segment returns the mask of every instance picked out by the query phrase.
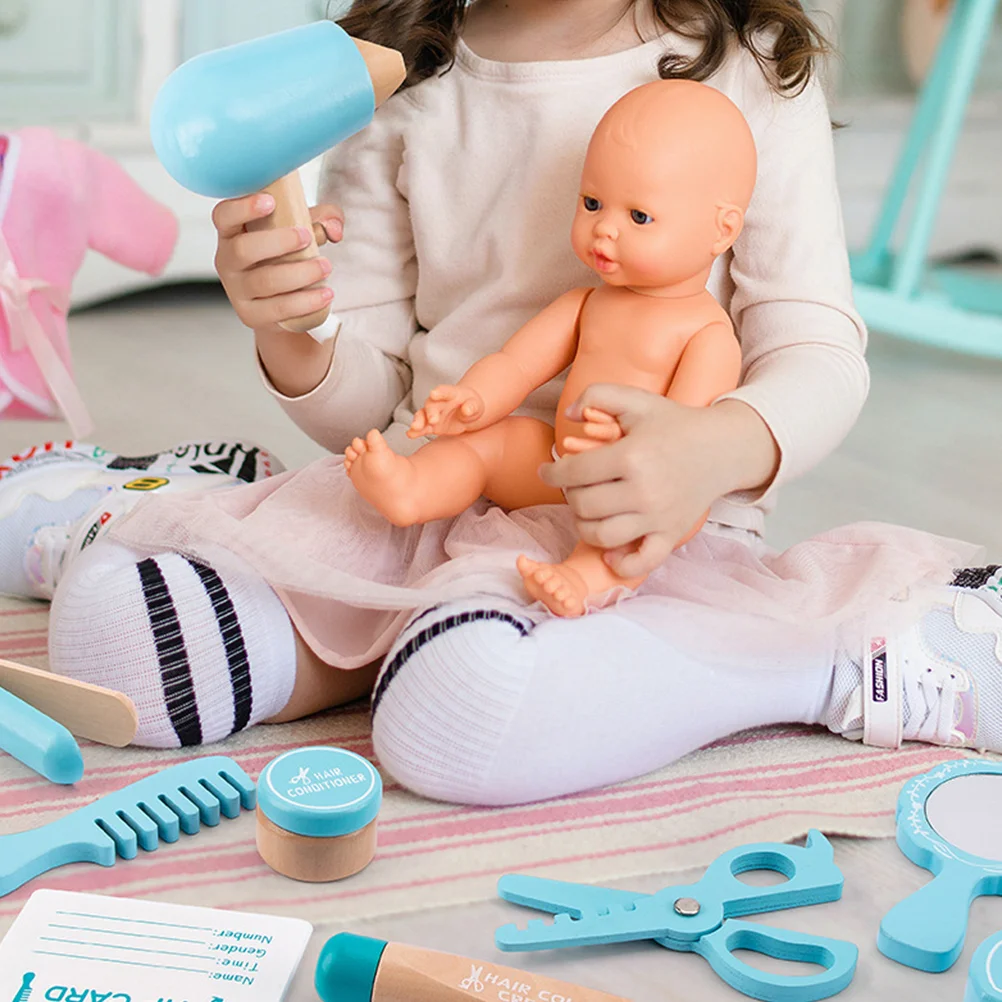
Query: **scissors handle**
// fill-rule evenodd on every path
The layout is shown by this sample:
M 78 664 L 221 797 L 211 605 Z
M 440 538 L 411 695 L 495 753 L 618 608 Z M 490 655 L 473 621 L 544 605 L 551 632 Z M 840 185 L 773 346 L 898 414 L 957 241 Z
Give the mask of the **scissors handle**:
M 704 876 L 693 889 L 697 897 L 722 903 L 725 919 L 811 905 L 838 900 L 842 893 L 844 879 L 834 860 L 834 849 L 821 832 L 811 830 L 805 847 L 773 843 L 764 843 L 742 847 L 723 854 L 708 867 Z M 769 886 L 751 886 L 738 879 L 740 874 L 756 870 L 769 870 L 779 873 L 788 879 L 783 883 Z
M 831 997 L 845 989 L 851 982 L 855 972 L 859 950 L 851 943 L 804 934 L 748 922 L 728 920 L 718 930 L 703 937 L 691 948 L 707 960 L 718 975 L 730 986 L 750 997 L 768 1002 L 813 1002 Z M 825 969 L 820 974 L 804 976 L 777 975 L 754 968 L 733 956 L 735 950 L 747 950 L 777 959 L 817 964 Z

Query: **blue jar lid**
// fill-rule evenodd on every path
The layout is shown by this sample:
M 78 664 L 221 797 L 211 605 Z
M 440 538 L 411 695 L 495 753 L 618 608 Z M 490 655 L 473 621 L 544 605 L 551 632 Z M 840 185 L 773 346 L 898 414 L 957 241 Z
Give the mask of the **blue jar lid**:
M 964 1002 L 1000 1002 L 1002 998 L 1002 932 L 991 937 L 982 944 L 975 953 L 971 963 L 967 991 L 964 997 Z
M 295 834 L 312 837 L 333 837 L 351 834 L 363 828 L 375 819 L 381 806 L 382 782 L 378 772 L 366 759 L 350 751 L 328 747 L 309 747 L 288 752 L 271 761 L 262 772 L 258 782 L 258 804 L 263 814 L 279 828 Z

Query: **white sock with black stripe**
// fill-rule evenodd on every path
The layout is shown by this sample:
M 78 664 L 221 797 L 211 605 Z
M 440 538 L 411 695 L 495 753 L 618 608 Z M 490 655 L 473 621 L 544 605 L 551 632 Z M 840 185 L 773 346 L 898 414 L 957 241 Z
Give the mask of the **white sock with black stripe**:
M 220 572 L 176 553 L 166 553 L 143 559 L 116 543 L 101 541 L 84 553 L 70 568 L 56 592 L 50 623 L 49 649 L 52 671 L 123 692 L 135 702 L 140 722 L 135 744 L 165 748 L 213 743 L 279 712 L 289 701 L 295 679 L 296 645 L 291 621 L 274 591 L 253 570 Z

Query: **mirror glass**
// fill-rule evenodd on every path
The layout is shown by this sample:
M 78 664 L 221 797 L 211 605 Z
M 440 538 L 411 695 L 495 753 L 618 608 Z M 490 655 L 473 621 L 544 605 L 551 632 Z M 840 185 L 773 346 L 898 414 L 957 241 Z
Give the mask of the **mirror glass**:
M 989 861 L 1002 861 L 1002 774 L 973 774 L 947 781 L 934 790 L 926 803 L 926 812 L 930 827 L 947 842 L 967 853 Z

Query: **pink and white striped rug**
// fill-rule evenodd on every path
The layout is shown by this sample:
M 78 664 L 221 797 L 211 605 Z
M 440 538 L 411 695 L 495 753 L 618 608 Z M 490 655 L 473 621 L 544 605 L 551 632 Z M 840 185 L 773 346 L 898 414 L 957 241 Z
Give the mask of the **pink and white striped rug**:
M 503 809 L 476 809 L 429 802 L 408 793 L 387 779 L 377 858 L 366 872 L 331 886 L 299 884 L 276 875 L 261 862 L 254 848 L 254 818 L 250 814 L 108 869 L 83 863 L 51 872 L 0 900 L 0 935 L 35 888 L 50 887 L 300 916 L 320 925 L 492 898 L 497 878 L 505 872 L 524 872 L 595 883 L 704 865 L 726 849 L 745 842 L 794 839 L 814 826 L 829 833 L 874 837 L 894 834 L 894 804 L 902 783 L 956 753 L 920 745 L 891 753 L 865 748 L 813 729 L 789 727 L 736 735 L 659 772 L 619 786 L 541 804 Z M 3 857 L 3 834 L 36 827 L 189 755 L 85 746 L 86 777 L 72 789 L 52 786 L 6 756 L 0 757 L 0 862 Z M 290 748 L 315 743 L 336 744 L 372 757 L 367 710 L 358 706 L 292 725 L 256 728 L 212 750 L 233 756 L 254 778 L 272 757 Z M 0 606 L 0 656 L 44 666 L 46 607 L 5 603 Z

